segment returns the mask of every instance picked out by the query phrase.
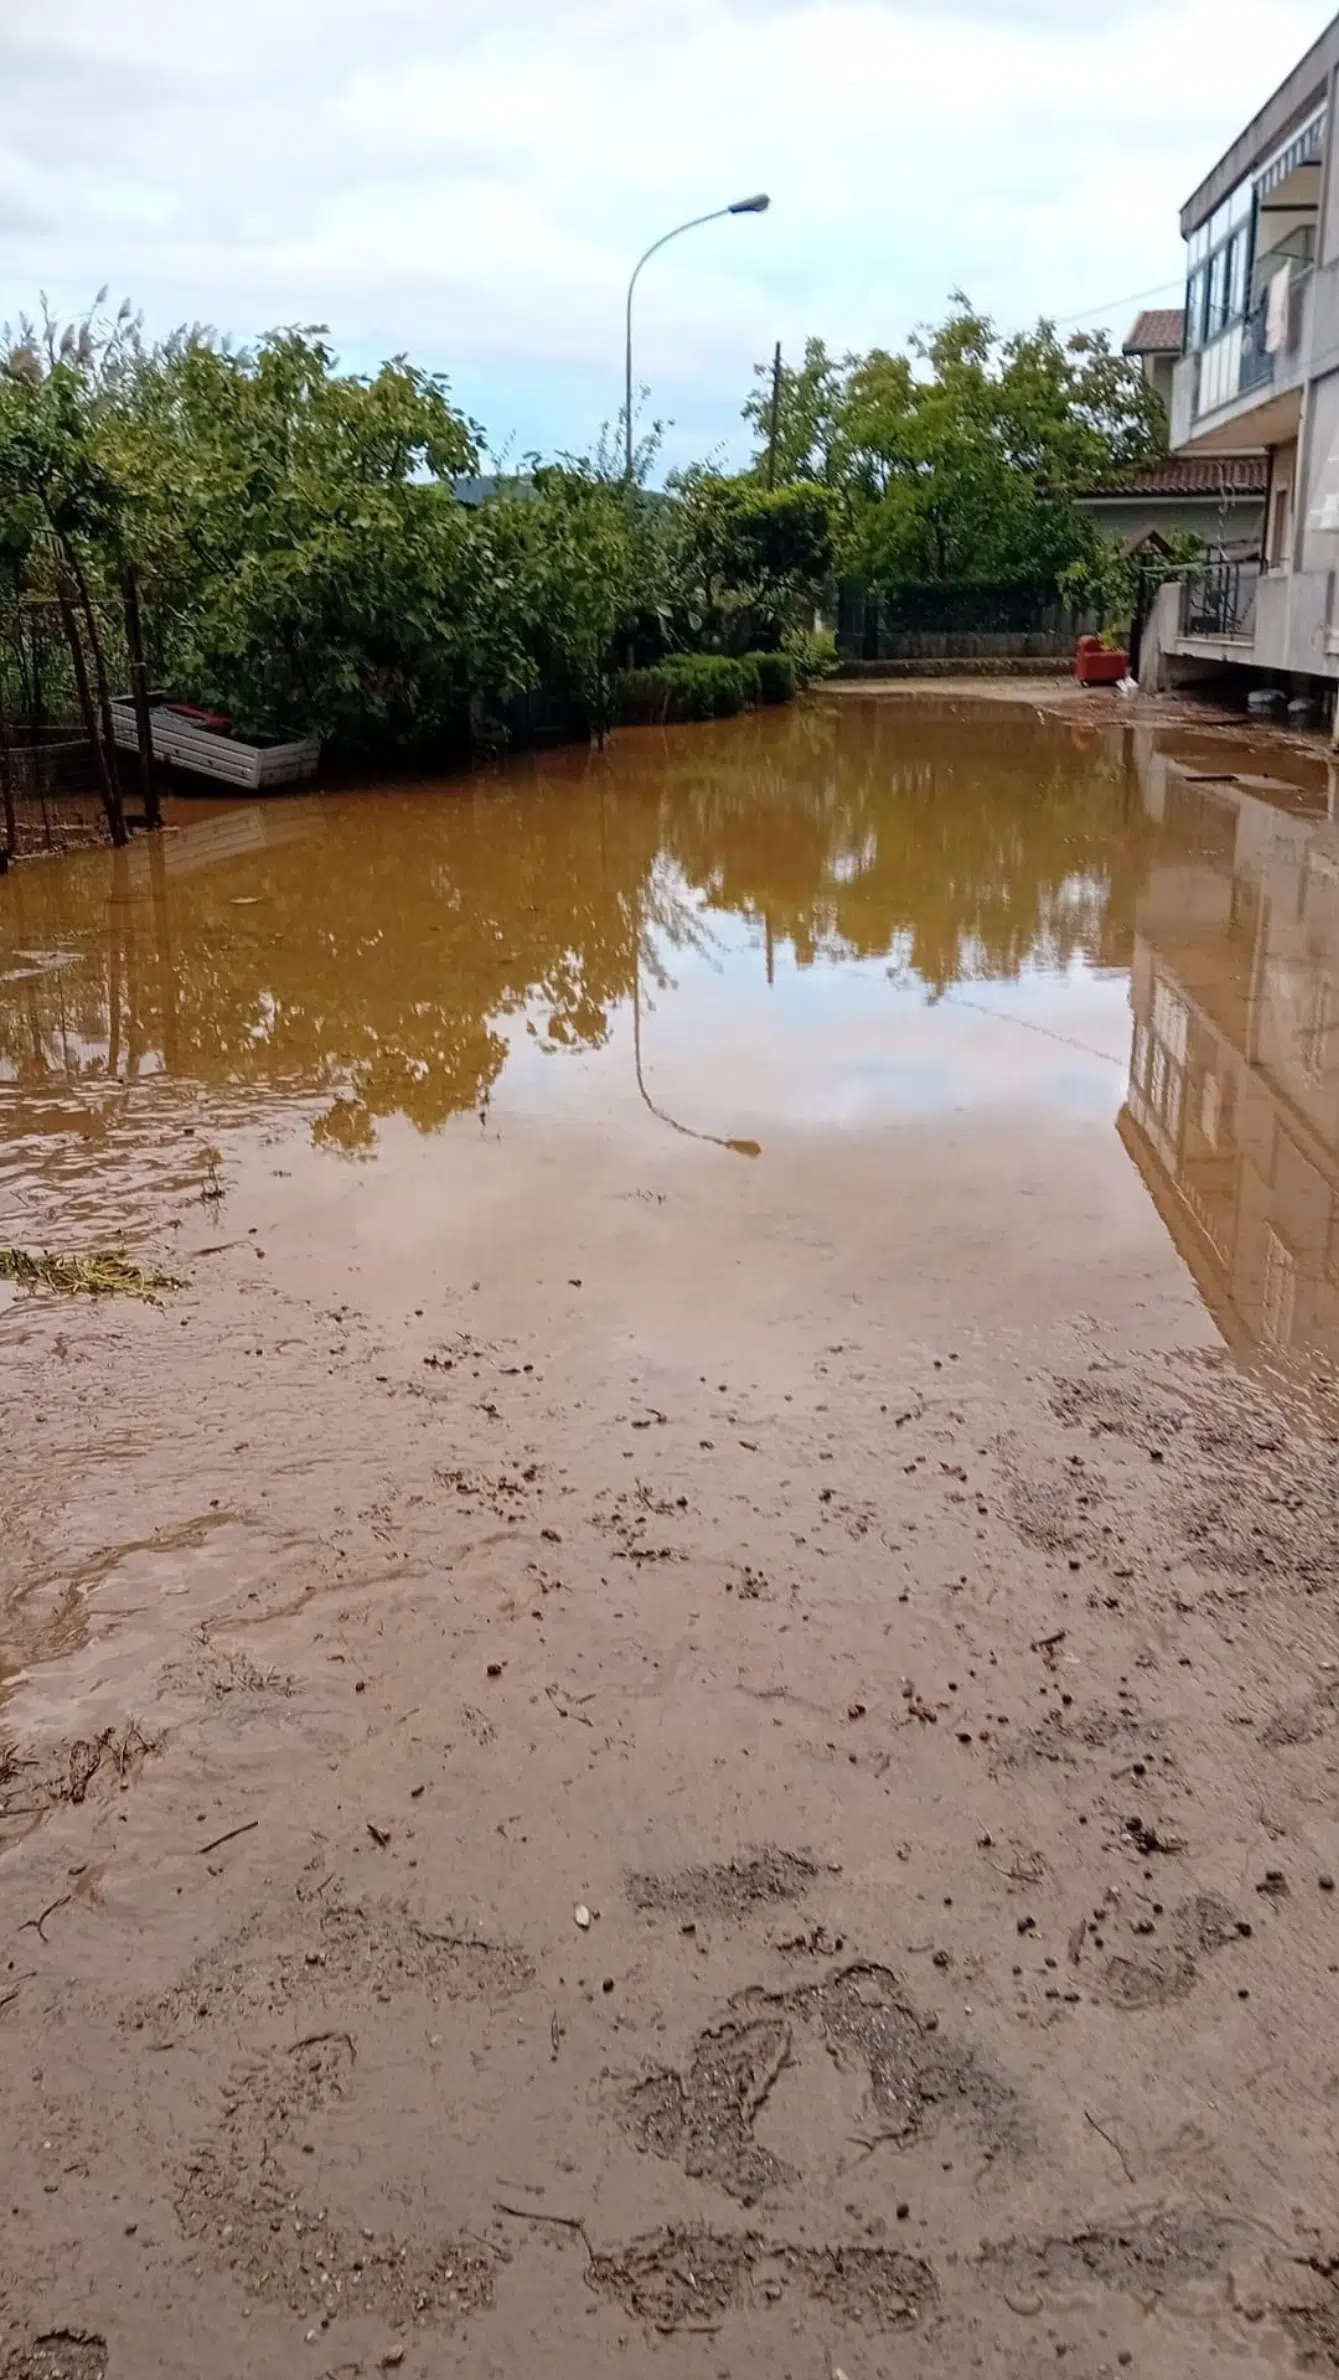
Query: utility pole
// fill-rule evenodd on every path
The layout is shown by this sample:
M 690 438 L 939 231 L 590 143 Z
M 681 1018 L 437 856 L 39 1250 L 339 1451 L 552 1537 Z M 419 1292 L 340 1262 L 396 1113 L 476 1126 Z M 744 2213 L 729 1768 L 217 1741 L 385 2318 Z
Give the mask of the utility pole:
M 767 466 L 767 486 L 770 492 L 775 486 L 781 386 L 782 358 L 782 346 L 778 339 L 774 352 Z

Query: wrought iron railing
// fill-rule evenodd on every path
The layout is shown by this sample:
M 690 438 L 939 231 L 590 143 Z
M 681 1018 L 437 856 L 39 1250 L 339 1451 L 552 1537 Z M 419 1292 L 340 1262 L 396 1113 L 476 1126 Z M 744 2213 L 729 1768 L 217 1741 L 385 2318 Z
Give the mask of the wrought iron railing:
M 1182 636 L 1220 641 L 1254 642 L 1256 596 L 1260 572 L 1259 559 L 1211 562 L 1189 573 L 1184 583 L 1182 607 Z

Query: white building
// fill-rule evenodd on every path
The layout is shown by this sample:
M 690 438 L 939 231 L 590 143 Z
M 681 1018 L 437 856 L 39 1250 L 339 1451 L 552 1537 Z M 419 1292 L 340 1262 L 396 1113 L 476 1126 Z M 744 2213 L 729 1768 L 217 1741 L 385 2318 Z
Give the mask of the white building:
M 1327 692 L 1339 684 L 1339 161 L 1333 132 L 1339 112 L 1339 21 L 1338 16 L 1202 182 L 1181 213 L 1188 260 L 1184 352 L 1171 377 L 1171 441 L 1174 454 L 1189 459 L 1263 454 L 1267 463 L 1264 529 L 1258 554 L 1218 558 L 1176 593 L 1164 588 L 1145 654 L 1144 680 L 1172 684 L 1230 663 L 1295 692 Z

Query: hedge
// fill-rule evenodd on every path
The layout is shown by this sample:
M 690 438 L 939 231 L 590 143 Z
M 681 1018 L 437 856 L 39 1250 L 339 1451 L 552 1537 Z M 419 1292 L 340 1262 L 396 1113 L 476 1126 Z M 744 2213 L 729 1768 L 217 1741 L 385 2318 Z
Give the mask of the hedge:
M 620 724 L 681 722 L 733 716 L 747 707 L 790 700 L 796 690 L 796 671 L 788 655 L 768 652 L 733 657 L 705 654 L 673 654 L 654 666 L 623 672 L 615 683 L 615 717 Z

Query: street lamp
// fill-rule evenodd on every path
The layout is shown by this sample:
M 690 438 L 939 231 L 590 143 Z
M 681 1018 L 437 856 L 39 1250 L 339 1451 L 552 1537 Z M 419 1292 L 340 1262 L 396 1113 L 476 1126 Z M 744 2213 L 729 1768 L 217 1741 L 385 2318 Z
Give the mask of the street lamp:
M 650 258 L 673 239 L 694 228 L 729 215 L 760 214 L 768 208 L 770 202 L 768 194 L 758 193 L 680 225 L 653 243 L 640 258 L 633 272 L 628 286 L 626 308 L 625 389 L 625 479 L 631 485 L 634 473 L 633 428 L 632 304 L 635 287 L 641 271 Z

